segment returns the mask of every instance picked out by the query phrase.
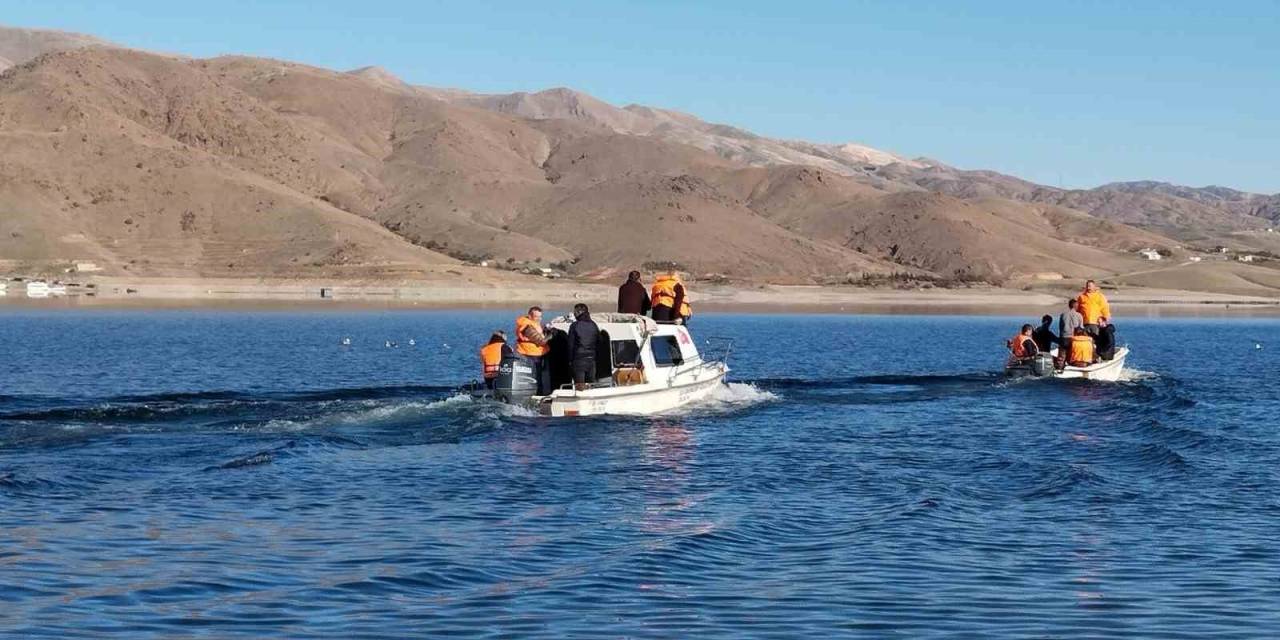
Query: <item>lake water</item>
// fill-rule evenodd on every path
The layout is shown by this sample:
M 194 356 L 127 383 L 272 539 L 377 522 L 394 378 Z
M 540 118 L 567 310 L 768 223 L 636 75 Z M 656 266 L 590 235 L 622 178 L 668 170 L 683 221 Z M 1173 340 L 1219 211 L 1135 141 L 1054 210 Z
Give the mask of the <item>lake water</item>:
M 708 403 L 666 417 L 550 420 L 471 400 L 453 390 L 477 373 L 476 349 L 492 329 L 509 325 L 513 314 L 489 312 L 163 312 L 0 309 L 0 634 L 24 637 L 176 637 L 800 637 L 1274 637 L 1280 634 L 1280 324 L 1270 320 L 1122 320 L 1120 338 L 1134 349 L 1124 383 L 1002 380 L 1002 346 L 1021 318 L 706 315 L 695 319 L 694 335 L 735 337 L 730 386 Z

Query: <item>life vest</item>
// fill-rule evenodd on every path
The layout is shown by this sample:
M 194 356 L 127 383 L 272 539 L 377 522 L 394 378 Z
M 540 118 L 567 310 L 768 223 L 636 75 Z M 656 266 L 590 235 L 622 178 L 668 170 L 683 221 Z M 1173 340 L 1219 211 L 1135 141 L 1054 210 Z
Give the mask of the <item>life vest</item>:
M 651 289 L 651 304 L 653 307 L 664 306 L 670 308 L 674 306 L 676 292 L 675 291 L 675 286 L 680 283 L 676 276 L 669 274 L 658 275 Z
M 540 334 L 542 329 L 535 322 L 526 315 L 521 315 L 516 320 L 516 326 L 517 352 L 522 355 L 533 357 L 541 357 L 549 353 L 549 347 L 545 345 L 539 345 L 529 339 L 525 335 L 524 330 L 528 327 L 532 327 Z
M 485 345 L 480 351 L 480 357 L 482 362 L 483 376 L 486 379 L 492 379 L 497 377 L 502 358 L 502 353 L 505 343 L 501 342 L 496 342 Z
M 1096 291 L 1092 292 L 1082 292 L 1077 299 L 1077 311 L 1081 314 L 1084 324 L 1098 324 L 1099 318 L 1104 317 L 1110 318 L 1111 314 L 1108 302 L 1106 298 L 1101 291 Z
M 1070 345 L 1068 361 L 1071 364 L 1077 366 L 1088 366 L 1093 364 L 1095 351 L 1093 339 L 1088 336 L 1073 336 L 1070 340 Z
M 664 274 L 658 276 L 651 290 L 651 306 L 655 307 L 662 306 L 669 308 L 674 307 L 676 295 L 676 286 L 683 284 L 675 274 Z M 680 317 L 691 317 L 691 307 L 688 301 L 689 294 L 686 286 L 684 298 L 680 307 L 677 312 Z
M 1024 358 L 1030 356 L 1025 347 L 1025 342 L 1030 338 L 1019 333 L 1009 342 L 1012 353 L 1015 358 Z

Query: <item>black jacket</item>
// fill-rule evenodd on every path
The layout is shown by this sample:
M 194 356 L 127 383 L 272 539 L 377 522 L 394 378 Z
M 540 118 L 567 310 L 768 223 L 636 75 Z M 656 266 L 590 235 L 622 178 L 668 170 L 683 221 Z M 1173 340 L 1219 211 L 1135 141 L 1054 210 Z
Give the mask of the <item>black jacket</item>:
M 643 283 L 629 280 L 619 288 L 618 297 L 618 312 L 644 315 L 649 312 L 651 305 L 649 293 Z
M 1100 327 L 1099 335 L 1095 337 L 1096 349 L 1099 357 L 1104 360 L 1110 360 L 1114 358 L 1116 349 L 1115 330 L 1115 325 L 1109 324 L 1104 327 Z
M 1042 325 L 1033 330 L 1032 338 L 1041 352 L 1049 352 L 1054 345 L 1060 344 L 1058 336 L 1054 334 L 1052 330 L 1045 325 Z
M 571 324 L 568 333 L 569 351 L 570 360 L 576 361 L 581 360 L 595 360 L 596 348 L 599 337 L 599 328 L 591 319 L 589 314 L 585 314 Z

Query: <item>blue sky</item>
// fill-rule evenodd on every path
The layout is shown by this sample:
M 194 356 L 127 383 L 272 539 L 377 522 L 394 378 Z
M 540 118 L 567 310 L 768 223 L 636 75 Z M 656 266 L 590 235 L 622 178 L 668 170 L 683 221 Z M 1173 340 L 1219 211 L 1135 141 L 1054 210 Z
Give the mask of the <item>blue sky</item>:
M 270 56 L 344 70 L 375 63 L 413 83 L 493 92 L 569 86 L 621 105 L 633 102 L 677 109 L 768 135 L 831 142 L 855 141 L 910 156 L 928 156 L 960 167 L 996 169 L 1047 184 L 1084 188 L 1115 180 L 1156 179 L 1192 185 L 1220 184 L 1253 191 L 1280 192 L 1280 1 L 1198 2 L 777 2 L 575 1 L 571 2 L 285 1 L 190 3 L 144 0 L 3 0 L 0 21 L 11 26 L 46 27 L 91 33 L 130 46 L 205 56 L 232 53 Z

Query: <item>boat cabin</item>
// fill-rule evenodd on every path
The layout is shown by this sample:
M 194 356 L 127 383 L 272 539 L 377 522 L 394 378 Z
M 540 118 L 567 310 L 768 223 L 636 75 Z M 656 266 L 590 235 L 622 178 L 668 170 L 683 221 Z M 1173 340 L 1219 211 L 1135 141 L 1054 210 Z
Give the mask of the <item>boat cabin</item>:
M 680 325 L 656 322 L 648 317 L 634 314 L 598 313 L 590 316 L 600 329 L 600 339 L 596 351 L 597 364 L 595 380 L 591 383 L 593 387 L 623 386 L 644 383 L 650 374 L 660 374 L 665 370 L 701 363 L 700 354 L 686 327 Z M 550 359 L 552 388 L 557 389 L 572 385 L 567 333 L 573 321 L 572 316 L 560 316 L 548 323 L 555 330 L 552 334 Z

